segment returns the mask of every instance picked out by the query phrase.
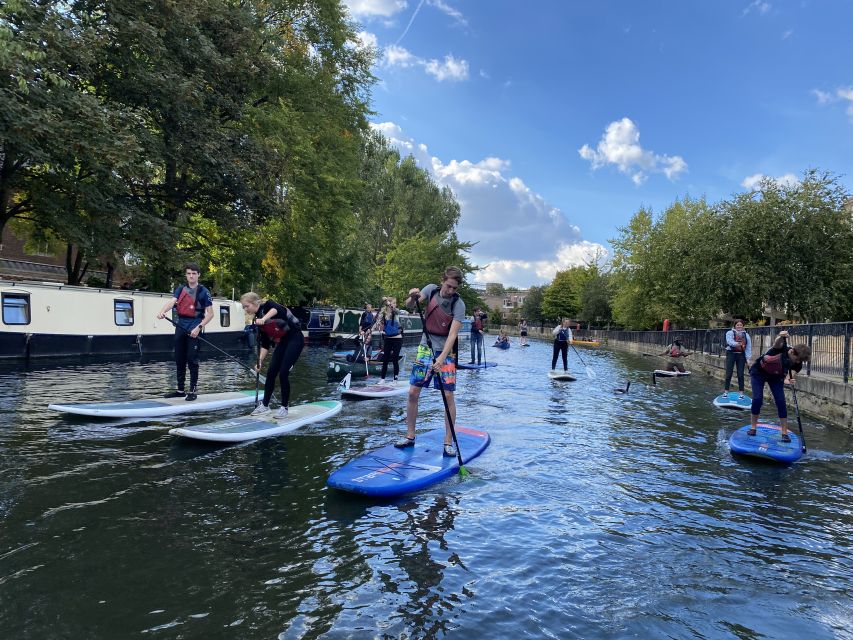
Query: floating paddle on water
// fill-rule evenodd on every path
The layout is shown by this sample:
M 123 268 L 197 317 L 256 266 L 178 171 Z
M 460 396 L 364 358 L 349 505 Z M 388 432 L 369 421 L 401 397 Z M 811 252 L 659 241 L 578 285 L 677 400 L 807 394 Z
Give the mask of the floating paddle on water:
M 448 423 L 456 450 L 457 459 L 459 464 L 459 475 L 464 477 L 471 474 L 464 467 L 453 421 L 446 396 L 443 381 L 439 371 L 437 379 L 443 402 Z M 435 360 L 435 354 L 429 334 L 426 328 L 426 322 L 423 314 L 418 295 L 415 300 L 422 324 L 422 330 L 432 357 L 432 364 Z
M 255 369 L 247 365 L 243 362 L 204 338 L 200 334 L 197 339 L 212 347 L 250 372 L 250 373 L 257 374 L 259 382 L 266 383 L 266 377 L 262 375 Z M 185 330 L 168 316 L 164 316 L 164 319 L 185 333 L 189 334 L 190 332 Z
M 571 345 L 573 350 L 576 354 L 582 365 L 585 367 L 588 378 L 595 379 L 596 375 L 594 371 L 585 363 L 576 349 L 573 345 Z

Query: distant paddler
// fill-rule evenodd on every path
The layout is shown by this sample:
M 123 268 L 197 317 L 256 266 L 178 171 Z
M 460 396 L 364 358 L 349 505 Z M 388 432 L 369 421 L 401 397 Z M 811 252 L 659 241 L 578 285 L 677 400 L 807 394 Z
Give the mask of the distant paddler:
M 287 307 L 271 300 L 262 300 L 256 292 L 247 292 L 241 296 L 240 300 L 243 308 L 247 313 L 254 314 L 253 324 L 257 326 L 259 331 L 260 347 L 259 357 L 256 368 L 259 373 L 262 365 L 269 352 L 273 352 L 264 387 L 263 399 L 251 414 L 256 416 L 270 413 L 270 403 L 275 389 L 276 377 L 280 379 L 281 393 L 281 405 L 275 416 L 277 418 L 287 418 L 291 387 L 289 379 L 289 373 L 302 352 L 305 342 L 301 329 L 301 323 Z
M 670 345 L 668 345 L 665 351 L 656 355 L 668 357 L 665 371 L 670 371 L 684 373 L 686 372 L 682 359 L 692 354 L 685 348 L 679 339 L 675 339 Z
M 562 356 L 564 371 L 568 371 L 568 365 L 567 361 L 568 347 L 573 341 L 573 335 L 568 318 L 564 318 L 561 323 L 552 330 L 552 334 L 554 338 L 551 367 L 551 371 L 555 371 L 558 355 Z
M 199 283 L 200 271 L 199 265 L 191 262 L 185 265 L 185 276 L 187 283 L 176 288 L 172 297 L 157 314 L 157 319 L 162 319 L 175 307 L 178 318 L 175 327 L 174 349 L 177 374 L 177 388 L 165 397 L 185 397 L 186 401 L 194 401 L 197 397 L 197 388 L 199 373 L 199 353 L 200 345 L 199 336 L 202 330 L 213 318 L 213 302 L 209 290 Z M 188 366 L 190 373 L 190 391 L 185 393 L 186 370 Z

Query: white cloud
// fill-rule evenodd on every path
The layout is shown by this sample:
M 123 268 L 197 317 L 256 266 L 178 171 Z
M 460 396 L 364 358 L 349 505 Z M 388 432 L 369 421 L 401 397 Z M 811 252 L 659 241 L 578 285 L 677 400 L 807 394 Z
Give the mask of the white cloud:
M 744 9 L 742 15 L 745 16 L 754 10 L 755 11 L 763 15 L 768 13 L 772 7 L 771 4 L 763 0 L 754 0 Z
M 687 164 L 681 156 L 658 155 L 641 147 L 639 141 L 640 135 L 639 130 L 633 121 L 627 117 L 610 123 L 595 149 L 586 144 L 578 150 L 580 156 L 591 163 L 592 169 L 597 169 L 607 165 L 615 165 L 621 173 L 629 176 L 636 185 L 642 184 L 650 173 L 662 173 L 671 181 L 677 179 L 680 174 L 687 171 Z
M 469 76 L 469 66 L 467 60 L 455 58 L 452 54 L 446 55 L 443 62 L 433 59 L 428 60 L 417 56 L 401 46 L 395 44 L 385 47 L 383 61 L 386 66 L 392 67 L 407 68 L 417 66 L 421 67 L 438 81 L 460 81 L 467 80 Z
M 439 81 L 449 80 L 454 81 L 460 81 L 468 79 L 468 62 L 463 59 L 457 59 L 449 53 L 442 63 L 435 59 L 427 61 L 425 65 L 426 72 L 434 77 Z
M 782 37 L 783 40 L 786 40 L 792 36 L 794 32 L 794 30 L 790 29 L 783 32 Z
M 462 13 L 457 9 L 451 6 L 442 0 L 428 0 L 428 4 L 438 9 L 456 21 L 460 25 L 467 26 L 467 21 Z
M 404 0 L 344 0 L 344 3 L 348 8 L 352 16 L 357 19 L 368 19 L 376 17 L 388 18 L 407 8 L 407 2 Z
M 502 282 L 507 285 L 522 286 L 550 282 L 557 270 L 583 263 L 605 247 L 583 240 L 578 227 L 570 223 L 566 215 L 528 187 L 520 177 L 511 175 L 511 162 L 497 157 L 487 157 L 477 161 L 465 160 L 443 160 L 430 154 L 427 146 L 406 136 L 398 124 L 387 122 L 373 125 L 404 155 L 412 155 L 420 166 L 428 170 L 439 185 L 451 187 L 461 207 L 461 217 L 457 230 L 460 239 L 477 243 L 472 250 L 472 260 L 476 265 L 489 266 L 474 277 L 479 282 Z
M 817 98 L 818 104 L 823 105 L 838 102 L 848 102 L 846 112 L 853 119 L 853 86 L 838 87 L 834 93 L 824 91 L 817 89 L 813 89 L 812 93 Z
M 799 184 L 800 182 L 796 175 L 789 173 L 775 178 L 759 173 L 746 177 L 740 185 L 749 190 L 754 190 L 758 188 L 763 180 L 767 179 L 771 180 L 781 187 L 793 187 Z
M 372 33 L 365 31 L 359 31 L 356 35 L 357 42 L 361 47 L 373 49 L 378 49 L 378 40 L 376 35 Z

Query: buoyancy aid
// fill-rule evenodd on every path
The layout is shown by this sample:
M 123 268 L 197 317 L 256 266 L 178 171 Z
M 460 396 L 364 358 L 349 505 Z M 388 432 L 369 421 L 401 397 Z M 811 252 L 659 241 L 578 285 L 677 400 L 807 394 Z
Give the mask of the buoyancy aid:
M 427 332 L 433 335 L 440 336 L 448 336 L 453 319 L 453 309 L 459 297 L 458 294 L 453 294 L 451 305 L 450 315 L 442 309 L 437 298 L 439 293 L 440 289 L 436 289 L 431 293 L 425 316 L 425 321 Z
M 735 346 L 731 346 L 731 351 L 739 353 L 745 351 L 746 347 L 746 342 L 747 340 L 745 331 L 733 331 L 733 340 L 737 343 Z
M 759 365 L 764 372 L 769 375 L 778 376 L 784 375 L 784 365 L 782 359 L 784 352 L 773 355 L 763 355 L 759 360 Z
M 278 343 L 284 337 L 292 330 L 297 331 L 301 330 L 301 323 L 288 309 L 284 318 L 275 317 L 266 321 L 259 329 L 270 338 L 274 343 Z
M 395 337 L 401 334 L 402 330 L 398 318 L 396 311 L 391 313 L 391 318 L 384 316 L 384 325 L 383 332 L 386 337 Z
M 183 286 L 175 304 L 176 311 L 179 317 L 188 318 L 194 318 L 198 317 L 197 300 L 202 290 L 202 285 L 198 285 L 196 288 L 195 296 L 191 295 L 187 286 Z
M 672 345 L 669 350 L 669 356 L 675 358 L 682 356 L 682 352 L 681 348 L 675 345 Z
M 562 342 L 567 342 L 568 340 L 569 332 L 569 328 L 561 328 L 558 332 L 556 337 L 557 341 Z

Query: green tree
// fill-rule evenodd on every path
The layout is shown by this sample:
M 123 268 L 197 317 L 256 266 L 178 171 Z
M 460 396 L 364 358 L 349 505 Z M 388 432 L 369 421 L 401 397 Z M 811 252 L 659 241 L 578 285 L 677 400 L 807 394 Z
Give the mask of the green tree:
M 522 307 L 522 314 L 529 324 L 534 325 L 541 324 L 545 319 L 542 310 L 542 305 L 544 296 L 545 286 L 530 286 Z
M 581 309 L 581 297 L 583 289 L 590 276 L 588 267 L 576 266 L 563 271 L 559 271 L 552 282 L 544 292 L 542 303 L 542 311 L 546 318 L 555 320 L 561 318 L 575 318 Z

